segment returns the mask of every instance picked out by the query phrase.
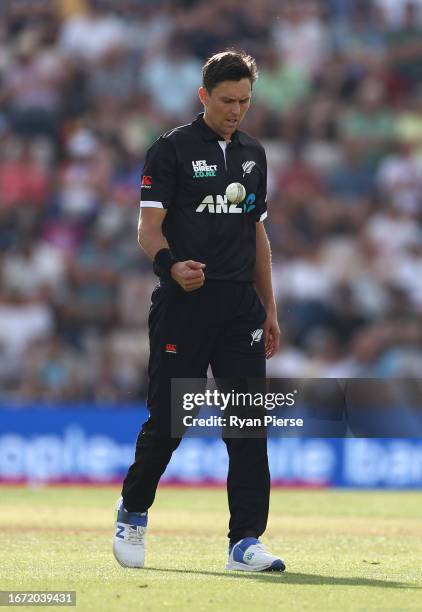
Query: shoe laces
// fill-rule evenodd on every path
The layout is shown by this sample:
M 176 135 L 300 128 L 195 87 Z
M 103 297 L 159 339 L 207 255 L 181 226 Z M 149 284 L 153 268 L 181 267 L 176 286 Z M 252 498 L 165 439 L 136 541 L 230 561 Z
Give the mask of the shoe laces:
M 144 544 L 146 529 L 146 527 L 129 525 L 127 535 L 127 542 L 133 544 L 140 545 Z

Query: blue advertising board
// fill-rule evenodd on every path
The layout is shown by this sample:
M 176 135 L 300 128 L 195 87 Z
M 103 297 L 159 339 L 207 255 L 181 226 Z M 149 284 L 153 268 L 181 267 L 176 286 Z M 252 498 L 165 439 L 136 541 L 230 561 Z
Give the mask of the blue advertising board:
M 130 406 L 96 407 L 89 405 L 50 407 L 37 405 L 21 407 L 0 407 L 0 482 L 48 483 L 63 482 L 111 483 L 121 480 L 132 461 L 137 433 L 147 414 L 145 406 Z M 304 486 L 327 486 L 373 488 L 422 488 L 422 439 L 289 438 L 269 439 L 269 456 L 273 484 Z M 186 438 L 175 452 L 163 478 L 163 482 L 220 484 L 225 482 L 228 462 L 224 443 L 218 438 Z

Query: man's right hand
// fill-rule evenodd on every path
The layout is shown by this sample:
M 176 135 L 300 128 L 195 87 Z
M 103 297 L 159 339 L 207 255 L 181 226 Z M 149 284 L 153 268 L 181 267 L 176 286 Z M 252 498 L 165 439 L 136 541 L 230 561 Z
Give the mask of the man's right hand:
M 203 269 L 205 268 L 205 264 L 191 260 L 175 263 L 171 268 L 171 277 L 187 292 L 193 291 L 203 286 L 205 279 Z

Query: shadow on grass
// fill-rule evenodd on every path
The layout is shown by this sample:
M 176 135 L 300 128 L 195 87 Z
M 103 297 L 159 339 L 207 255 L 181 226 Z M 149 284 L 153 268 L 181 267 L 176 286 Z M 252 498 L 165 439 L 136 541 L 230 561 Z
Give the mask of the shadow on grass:
M 381 580 L 358 577 L 337 577 L 314 574 L 295 573 L 289 572 L 265 572 L 261 573 L 257 572 L 252 573 L 240 572 L 225 572 L 198 570 L 187 570 L 179 569 L 146 567 L 141 571 L 145 572 L 162 572 L 211 576 L 242 580 L 249 579 L 272 583 L 279 582 L 285 584 L 312 585 L 349 586 L 360 586 L 386 588 L 399 588 L 422 589 L 422 586 L 394 581 Z

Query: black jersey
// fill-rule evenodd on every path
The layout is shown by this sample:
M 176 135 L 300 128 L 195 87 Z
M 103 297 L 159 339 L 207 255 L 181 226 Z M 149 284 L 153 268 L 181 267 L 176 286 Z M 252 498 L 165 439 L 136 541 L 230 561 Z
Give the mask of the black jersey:
M 220 280 L 253 281 L 256 253 L 256 223 L 264 220 L 266 216 L 266 187 L 267 171 L 265 151 L 259 141 L 240 131 L 236 131 L 228 144 L 206 124 L 201 113 L 191 124 L 175 128 L 161 136 L 147 152 L 141 187 L 141 207 L 165 208 L 167 212 L 163 225 L 163 232 L 175 257 L 181 261 L 192 259 L 206 264 L 205 273 L 206 278 Z M 226 186 L 236 181 L 244 185 L 247 195 L 240 204 L 230 204 L 225 195 Z

